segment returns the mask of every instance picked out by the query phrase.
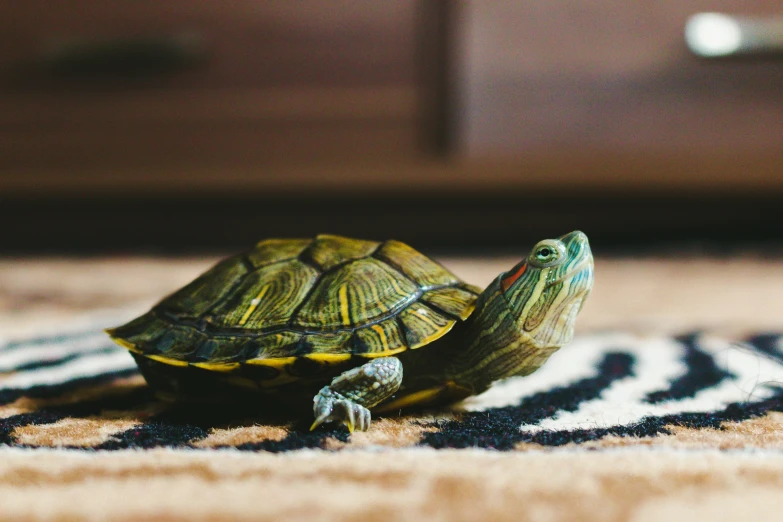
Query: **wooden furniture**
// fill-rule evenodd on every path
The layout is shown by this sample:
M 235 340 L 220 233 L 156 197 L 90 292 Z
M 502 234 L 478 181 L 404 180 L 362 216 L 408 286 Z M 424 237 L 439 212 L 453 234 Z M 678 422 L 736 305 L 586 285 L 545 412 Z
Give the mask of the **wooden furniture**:
M 686 47 L 683 29 L 691 16 L 704 11 L 719 11 L 762 18 L 779 16 L 779 3 L 763 0 L 748 2 L 725 0 L 719 2 L 666 0 L 651 6 L 612 0 L 591 3 L 553 2 L 542 3 L 505 1 L 461 3 L 459 91 L 463 122 L 455 137 L 455 149 L 471 158 L 535 157 L 537 162 L 570 163 L 571 168 L 558 168 L 581 186 L 585 177 L 606 188 L 638 190 L 643 188 L 696 189 L 709 192 L 782 190 L 783 178 L 779 174 L 783 161 L 783 57 L 777 55 L 711 59 L 699 58 Z M 533 165 L 522 158 L 520 166 Z
M 79 2 L 62 5 L 8 1 L 0 3 L 4 29 L 0 34 L 0 187 L 6 190 L 53 190 L 69 186 L 76 190 L 95 185 L 145 184 L 151 190 L 173 183 L 184 188 L 191 184 L 191 170 L 219 180 L 221 172 L 252 169 L 260 187 L 274 179 L 275 168 L 286 165 L 341 164 L 347 162 L 412 158 L 418 153 L 416 49 L 416 2 L 237 2 L 133 1 Z
M 783 96 L 783 59 L 704 60 L 688 53 L 681 34 L 688 15 L 708 9 L 771 16 L 778 8 L 770 0 L 667 1 L 645 8 L 612 0 L 588 4 L 427 0 L 391 2 L 281 2 L 81 1 L 64 6 L 0 0 L 0 220 L 14 225 L 0 229 L 0 252 L 28 251 L 234 248 L 266 235 L 312 234 L 316 230 L 396 238 L 448 248 L 509 246 L 579 226 L 601 241 L 623 244 L 630 237 L 658 240 L 763 240 L 776 238 L 778 200 L 783 191 Z M 433 219 L 453 224 L 448 230 L 420 225 Z

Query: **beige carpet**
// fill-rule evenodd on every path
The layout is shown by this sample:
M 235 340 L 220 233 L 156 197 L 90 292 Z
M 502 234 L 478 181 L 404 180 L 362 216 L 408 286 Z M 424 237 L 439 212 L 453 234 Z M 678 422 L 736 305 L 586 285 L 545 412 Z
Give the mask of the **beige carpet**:
M 376 419 L 370 432 L 350 434 L 338 429 L 310 434 L 295 420 L 251 419 L 234 412 L 175 410 L 155 400 L 136 372 L 129 356 L 107 343 L 99 328 L 130 318 L 204 269 L 212 260 L 121 259 L 78 261 L 17 259 L 0 261 L 0 483 L 0 517 L 7 519 L 70 519 L 471 520 L 608 520 L 779 519 L 783 478 L 783 346 L 783 263 L 748 258 L 668 260 L 597 259 L 595 290 L 580 319 L 577 339 L 532 377 L 507 381 L 453 409 Z M 483 285 L 515 261 L 509 259 L 445 260 L 445 264 L 470 282 Z

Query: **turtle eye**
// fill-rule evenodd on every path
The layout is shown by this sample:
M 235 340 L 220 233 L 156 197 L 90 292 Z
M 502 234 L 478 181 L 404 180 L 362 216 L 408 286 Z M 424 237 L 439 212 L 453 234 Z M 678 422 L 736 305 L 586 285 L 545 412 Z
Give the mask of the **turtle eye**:
M 563 253 L 563 249 L 559 248 L 553 241 L 544 241 L 536 245 L 531 254 L 529 261 L 532 265 L 541 268 L 550 267 L 560 263 L 562 261 Z
M 536 258 L 540 261 L 545 263 L 551 260 L 554 255 L 554 251 L 548 247 L 544 246 L 546 247 L 542 247 L 536 251 Z

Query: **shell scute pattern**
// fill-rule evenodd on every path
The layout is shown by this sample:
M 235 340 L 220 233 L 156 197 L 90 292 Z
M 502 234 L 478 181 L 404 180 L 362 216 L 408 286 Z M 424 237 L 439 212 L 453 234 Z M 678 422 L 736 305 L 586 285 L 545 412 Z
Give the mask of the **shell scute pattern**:
M 167 328 L 164 334 L 155 340 L 155 348 L 161 354 L 179 360 L 185 360 L 192 356 L 199 346 L 208 341 L 207 335 L 195 329 L 187 327 L 174 325 Z
M 297 258 L 313 241 L 312 239 L 268 239 L 258 243 L 254 249 L 247 254 L 248 261 L 254 268 L 258 268 L 279 262 Z
M 466 289 L 452 286 L 444 288 L 436 289 L 426 292 L 422 297 L 423 301 L 448 314 L 454 317 L 458 317 L 462 320 L 466 320 L 472 312 L 474 308 L 476 299 L 480 292 L 472 292 Z
M 426 345 L 449 331 L 454 324 L 470 315 L 478 293 L 444 268 L 405 244 L 395 241 L 381 243 L 323 235 L 315 239 L 265 240 L 248 253 L 225 260 L 182 289 L 161 301 L 152 311 L 129 323 L 110 331 L 111 336 L 131 351 L 174 366 L 193 366 L 205 370 L 226 372 L 259 380 L 259 386 L 276 386 L 295 381 L 305 374 L 316 374 L 324 368 L 346 366 L 355 356 L 364 359 L 385 356 Z
M 399 315 L 400 322 L 403 324 L 407 342 L 411 349 L 415 349 L 425 345 L 443 336 L 453 327 L 456 322 L 455 320 L 437 311 L 423 303 L 418 302 L 403 310 Z
M 170 323 L 159 318 L 153 312 L 149 312 L 121 326 L 108 330 L 108 333 L 115 339 L 120 340 L 122 345 L 138 353 L 147 352 L 146 347 L 165 333 L 169 327 Z
M 324 271 L 328 271 L 337 266 L 348 262 L 365 258 L 373 254 L 381 244 L 376 242 L 323 234 L 316 237 L 307 250 L 302 253 L 302 258 L 318 266 Z
M 356 331 L 356 345 L 354 348 L 354 353 L 367 357 L 373 357 L 389 355 L 403 351 L 408 347 L 404 334 L 401 329 L 396 317 L 392 317 L 383 321 L 361 328 Z
M 353 331 L 341 331 L 337 332 L 328 332 L 316 333 L 304 336 L 302 354 L 341 354 L 350 355 L 350 348 Z
M 266 334 L 255 338 L 248 341 L 253 347 L 252 353 L 245 362 L 248 364 L 263 364 L 270 359 L 275 359 L 289 357 L 295 353 L 303 338 L 303 334 L 297 332 L 287 331 Z
M 420 289 L 416 284 L 402 277 L 391 267 L 376 259 L 364 258 L 343 266 L 324 275 L 302 308 L 293 319 L 294 324 L 303 328 L 322 329 L 352 328 L 370 322 L 383 315 L 391 313 L 420 296 Z
M 295 311 L 303 304 L 313 286 L 317 283 L 320 273 L 314 268 L 295 259 L 269 265 L 246 275 L 234 293 L 215 307 L 204 318 L 207 322 L 222 328 L 238 327 L 250 330 L 258 330 L 269 327 L 286 325 Z
M 454 285 L 460 282 L 456 276 L 439 264 L 404 243 L 392 239 L 383 244 L 374 256 L 392 266 L 406 276 L 417 283 L 422 289 L 426 290 L 433 287 Z
M 246 359 L 249 352 L 253 349 L 252 342 L 245 338 L 232 336 L 214 336 L 206 339 L 200 344 L 194 358 L 192 359 L 204 362 L 209 361 L 217 363 L 237 362 Z
M 197 319 L 209 309 L 214 303 L 219 302 L 233 291 L 235 285 L 249 272 L 241 255 L 222 261 L 190 283 L 162 300 L 155 308 L 179 319 Z

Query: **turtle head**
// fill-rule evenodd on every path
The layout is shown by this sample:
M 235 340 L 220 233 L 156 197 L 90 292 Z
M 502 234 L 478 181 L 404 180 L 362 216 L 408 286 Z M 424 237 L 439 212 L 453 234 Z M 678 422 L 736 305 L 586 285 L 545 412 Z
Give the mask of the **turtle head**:
M 534 344 L 540 347 L 558 347 L 568 343 L 572 338 L 577 315 L 581 309 L 593 285 L 593 259 L 587 236 L 578 230 L 556 239 L 548 239 L 541 241 L 534 246 L 527 258 L 500 276 L 500 288 L 509 306 L 514 313 L 519 330 L 531 339 Z

